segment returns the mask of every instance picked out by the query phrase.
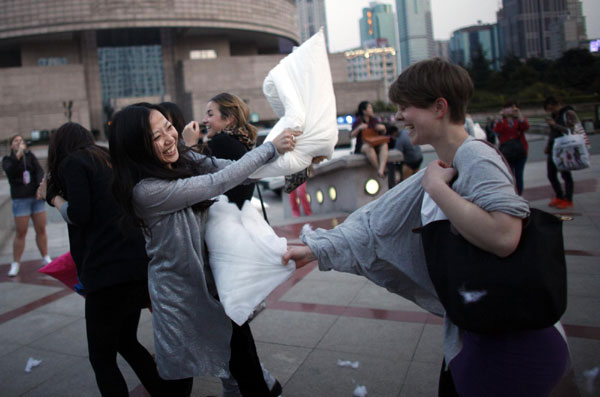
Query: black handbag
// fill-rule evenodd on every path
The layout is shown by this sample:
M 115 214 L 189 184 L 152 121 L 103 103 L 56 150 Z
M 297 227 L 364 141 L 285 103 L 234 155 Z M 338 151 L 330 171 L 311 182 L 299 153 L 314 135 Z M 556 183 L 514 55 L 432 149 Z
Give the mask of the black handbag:
M 448 220 L 435 221 L 417 230 L 421 233 L 429 274 L 439 298 L 450 320 L 459 327 L 473 332 L 489 334 L 544 328 L 552 325 L 558 321 L 566 309 L 567 298 L 566 267 L 562 231 L 562 222 L 553 215 L 532 207 L 530 216 L 524 223 L 520 242 L 515 252 L 508 257 L 502 258 L 474 246 L 456 232 Z
M 434 221 L 416 230 L 421 236 L 429 274 L 439 298 L 450 320 L 461 328 L 478 333 L 491 334 L 545 328 L 557 322 L 566 310 L 567 295 L 566 265 L 561 220 L 549 213 L 531 207 L 530 216 L 524 221 L 520 241 L 515 251 L 504 259 L 475 246 L 459 235 L 448 220 Z M 489 146 L 494 147 L 485 141 L 481 141 Z
M 506 159 L 510 162 L 515 162 L 520 160 L 526 157 L 526 152 L 522 142 L 521 143 L 520 137 L 516 137 L 518 138 L 511 139 L 505 142 L 500 145 L 500 151 Z

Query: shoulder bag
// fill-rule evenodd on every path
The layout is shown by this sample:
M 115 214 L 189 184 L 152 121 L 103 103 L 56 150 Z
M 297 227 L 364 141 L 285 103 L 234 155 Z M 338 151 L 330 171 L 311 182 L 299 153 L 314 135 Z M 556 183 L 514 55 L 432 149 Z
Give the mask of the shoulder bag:
M 362 141 L 373 147 L 376 147 L 389 142 L 390 138 L 389 136 L 381 135 L 374 129 L 371 128 L 367 128 L 362 131 Z
M 558 171 L 574 171 L 591 167 L 590 166 L 590 158 L 588 149 L 586 143 L 586 136 L 582 134 L 573 134 L 568 129 L 568 133 L 555 139 L 552 148 L 552 159 Z
M 523 229 L 518 247 L 511 255 L 501 258 L 475 246 L 459 235 L 448 220 L 434 221 L 416 230 L 421 236 L 429 274 L 439 298 L 450 320 L 462 329 L 485 334 L 492 334 L 543 328 L 551 326 L 559 320 L 566 309 L 567 297 L 566 268 L 562 229 L 562 222 L 553 215 L 532 207 L 529 218 L 523 221 Z

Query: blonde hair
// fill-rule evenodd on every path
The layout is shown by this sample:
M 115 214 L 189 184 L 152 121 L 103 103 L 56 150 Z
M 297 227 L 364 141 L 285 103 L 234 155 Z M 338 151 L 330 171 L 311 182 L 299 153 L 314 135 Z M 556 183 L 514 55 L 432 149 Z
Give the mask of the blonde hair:
M 227 93 L 220 93 L 209 100 L 215 103 L 219 106 L 219 111 L 223 119 L 230 117 L 233 119 L 233 123 L 230 127 L 235 130 L 240 129 L 247 131 L 249 138 L 254 142 L 257 136 L 257 129 L 249 123 L 249 118 L 250 114 L 249 109 L 242 99 L 235 95 Z

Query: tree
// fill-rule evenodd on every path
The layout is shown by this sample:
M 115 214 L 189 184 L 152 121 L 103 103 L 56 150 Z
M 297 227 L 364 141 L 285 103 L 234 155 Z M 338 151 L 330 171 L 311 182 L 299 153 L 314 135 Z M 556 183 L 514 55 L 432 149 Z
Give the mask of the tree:
M 474 53 L 471 59 L 471 63 L 468 69 L 470 75 L 476 88 L 480 89 L 484 89 L 489 86 L 492 74 L 490 67 L 490 63 L 487 59 L 483 50 L 480 48 L 473 52 Z

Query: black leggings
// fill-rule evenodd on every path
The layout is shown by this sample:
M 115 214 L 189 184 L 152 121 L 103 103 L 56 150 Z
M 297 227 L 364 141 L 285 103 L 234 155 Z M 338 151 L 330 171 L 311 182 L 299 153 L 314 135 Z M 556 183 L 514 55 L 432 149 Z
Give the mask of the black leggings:
M 261 365 L 257 354 L 254 340 L 248 323 L 246 322 L 241 327 L 232 321 L 231 356 L 229 364 L 231 374 L 236 381 L 243 396 L 250 396 L 254 397 L 269 396 L 269 389 L 264 379 Z
M 554 162 L 552 158 L 552 150 L 550 150 L 550 153 L 547 158 L 547 177 L 550 182 L 553 189 L 557 198 L 572 201 L 573 199 L 574 184 L 571 173 L 570 171 L 561 171 L 560 174 L 563 180 L 565 185 L 565 189 L 564 194 L 560 182 L 558 178 L 558 171 Z
M 87 295 L 85 302 L 85 313 L 89 358 L 95 373 L 97 383 L 102 396 L 129 396 L 128 387 L 117 364 L 117 353 L 121 354 L 135 372 L 143 385 L 151 395 L 160 395 L 165 385 L 163 380 L 159 376 L 153 357 L 137 340 L 137 331 L 141 310 L 149 302 L 146 282 L 115 285 Z

